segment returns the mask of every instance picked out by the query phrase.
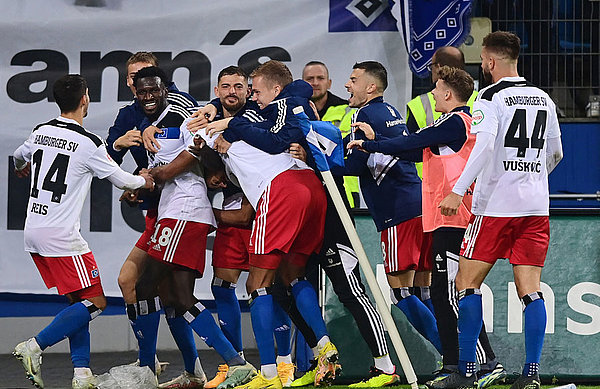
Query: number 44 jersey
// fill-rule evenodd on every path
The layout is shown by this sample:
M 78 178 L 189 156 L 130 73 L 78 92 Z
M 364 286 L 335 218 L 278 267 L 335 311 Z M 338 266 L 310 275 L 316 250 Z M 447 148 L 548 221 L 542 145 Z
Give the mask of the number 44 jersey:
M 546 151 L 547 139 L 560 137 L 560 131 L 555 105 L 547 94 L 521 77 L 506 77 L 481 91 L 473 106 L 472 133 L 486 132 L 495 136 L 493 154 L 488 163 L 476 179 L 475 190 L 473 195 L 472 212 L 476 215 L 503 217 L 510 217 L 540 215 L 548 215 L 549 201 L 546 161 Z
M 86 242 L 80 234 L 80 214 L 93 177 L 106 178 L 120 168 L 107 153 L 103 140 L 94 134 L 87 131 L 74 120 L 61 117 L 37 126 L 26 141 L 15 152 L 15 157 L 31 163 L 31 187 L 24 234 L 26 251 L 50 257 L 80 255 L 90 251 Z

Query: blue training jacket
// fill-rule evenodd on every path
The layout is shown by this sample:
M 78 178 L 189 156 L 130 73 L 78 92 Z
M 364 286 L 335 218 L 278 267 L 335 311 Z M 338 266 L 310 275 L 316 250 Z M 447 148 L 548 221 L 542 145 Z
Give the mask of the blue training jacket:
M 344 167 L 331 169 L 335 174 L 355 176 L 359 177 L 361 191 L 378 231 L 380 231 L 421 215 L 421 181 L 417 174 L 414 163 L 390 156 L 381 154 L 370 154 L 356 150 L 352 150 L 347 153 Z M 376 97 L 363 106 L 354 114 L 352 122 L 364 122 L 370 124 L 379 140 L 394 138 L 400 136 L 407 136 L 409 132 L 401 115 L 394 107 L 383 101 L 383 97 Z M 362 131 L 357 131 L 345 137 L 344 142 L 345 146 L 352 139 L 366 139 Z

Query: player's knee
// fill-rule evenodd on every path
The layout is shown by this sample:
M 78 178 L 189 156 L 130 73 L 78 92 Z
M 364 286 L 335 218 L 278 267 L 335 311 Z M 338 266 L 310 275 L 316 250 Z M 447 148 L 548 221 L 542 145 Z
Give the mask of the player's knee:
M 118 277 L 118 284 L 120 288 L 123 293 L 128 292 L 133 292 L 135 291 L 136 283 L 136 278 L 122 268 L 120 273 Z

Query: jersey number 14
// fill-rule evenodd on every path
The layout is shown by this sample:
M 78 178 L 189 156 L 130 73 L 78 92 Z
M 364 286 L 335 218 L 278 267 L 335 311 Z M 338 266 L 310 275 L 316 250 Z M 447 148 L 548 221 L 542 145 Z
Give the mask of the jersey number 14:
M 68 165 L 70 157 L 69 155 L 58 153 L 47 172 L 43 180 L 41 189 L 52 192 L 51 201 L 53 202 L 60 203 L 62 196 L 66 193 L 67 187 L 65 183 Z M 32 182 L 31 197 L 38 198 L 39 194 L 38 183 L 43 153 L 43 149 L 39 149 L 32 155 L 32 164 L 34 167 L 34 173 Z

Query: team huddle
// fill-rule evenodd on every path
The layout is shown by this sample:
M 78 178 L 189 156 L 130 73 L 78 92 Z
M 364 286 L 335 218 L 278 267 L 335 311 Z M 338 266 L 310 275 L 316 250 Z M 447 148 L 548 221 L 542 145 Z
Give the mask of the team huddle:
M 124 191 L 121 200 L 146 211 L 146 228 L 126 258 L 118 278 L 130 324 L 138 342 L 138 365 L 152 370 L 158 388 L 272 388 L 331 385 L 341 369 L 338 351 L 329 337 L 313 285 L 305 278 L 307 267 L 322 266 L 336 294 L 352 315 L 374 361 L 369 376 L 349 387 L 381 387 L 399 384 L 400 379 L 390 357 L 381 318 L 365 291 L 354 250 L 316 164 L 303 130 L 320 120 L 334 123 L 344 135 L 344 164 L 330 168 L 349 209 L 358 185 L 381 238 L 382 254 L 392 300 L 416 330 L 439 351 L 444 365 L 426 385 L 430 388 L 483 388 L 503 380 L 507 373 L 496 358 L 483 327 L 480 286 L 496 260 L 505 257 L 512 263 L 517 291 L 524 304 L 526 358 L 521 376 L 513 384 L 514 389 L 539 388 L 539 365 L 546 321 L 540 278 L 549 243 L 547 175 L 563 157 L 555 106 L 547 94 L 518 76 L 519 37 L 499 30 L 484 37 L 481 68 L 488 85 L 477 93 L 458 48 L 439 48 L 432 60 L 433 91 L 408 103 L 408 120 L 382 98 L 387 86 L 387 70 L 378 61 L 356 62 L 347 81 L 348 101 L 333 95 L 326 65 L 312 60 L 303 69 L 302 79 L 295 80 L 285 64 L 271 59 L 248 73 L 234 65 L 219 71 L 214 100 L 203 107 L 169 80 L 152 53 L 138 52 L 127 61 L 127 82 L 135 99 L 120 110 L 105 142 L 82 126 L 90 102 L 85 78 L 68 74 L 54 83 L 53 92 L 61 116 L 35 127 L 28 139 L 14 153 L 16 175 L 32 179 L 25 231 L 25 250 L 30 253 L 48 289 L 54 287 L 71 302 L 43 331 L 16 346 L 14 354 L 22 363 L 28 378 L 37 387 L 44 388 L 41 372 L 42 351 L 68 337 L 74 370 L 72 388 L 94 388 L 99 384 L 91 371 L 89 323 L 105 309 L 106 303 L 95 258 L 79 231 L 81 211 L 93 177 L 105 178 Z M 155 355 L 161 311 L 184 361 L 184 372 L 167 382 L 157 382 L 163 366 Z M 252 328 L 260 356 L 259 371 L 244 358 L 240 305 L 234 291 L 242 270 L 246 272 Z M 216 230 L 211 288 L 216 304 L 220 325 L 193 294 L 195 281 L 205 273 L 207 235 Z M 292 322 L 314 352 L 310 368 L 296 379 L 291 350 Z M 194 339 L 194 332 L 224 360 L 210 381 L 204 372 Z M 135 174 L 125 173 L 119 166 L 128 151 L 138 165 Z M 216 210 L 209 199 L 208 190 L 223 191 L 223 205 Z M 425 124 L 414 101 L 431 102 Z

